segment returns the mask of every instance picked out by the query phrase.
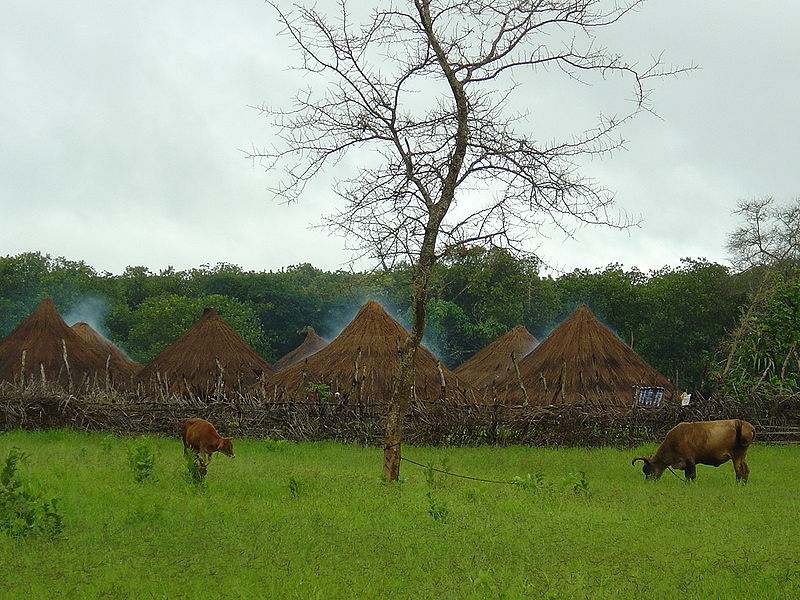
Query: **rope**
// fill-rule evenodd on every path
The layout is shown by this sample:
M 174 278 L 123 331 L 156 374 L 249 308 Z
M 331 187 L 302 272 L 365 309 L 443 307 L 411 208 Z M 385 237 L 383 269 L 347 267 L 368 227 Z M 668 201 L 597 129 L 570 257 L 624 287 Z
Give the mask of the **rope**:
M 451 476 L 481 482 L 515 485 L 519 483 L 515 481 L 511 481 L 491 480 L 458 474 L 435 468 L 430 465 L 426 465 L 401 456 L 399 460 L 405 461 L 423 468 Z M 399 446 L 402 442 L 398 442 L 394 444 L 384 446 L 384 450 Z
M 668 470 L 677 478 L 683 481 L 675 472 L 676 471 L 673 471 L 672 467 L 668 466 Z
M 447 475 L 480 482 L 516 485 L 519 483 L 515 481 L 491 480 L 458 474 L 435 468 L 429 465 L 425 465 L 414 461 L 401 456 L 401 460 L 421 467 Z

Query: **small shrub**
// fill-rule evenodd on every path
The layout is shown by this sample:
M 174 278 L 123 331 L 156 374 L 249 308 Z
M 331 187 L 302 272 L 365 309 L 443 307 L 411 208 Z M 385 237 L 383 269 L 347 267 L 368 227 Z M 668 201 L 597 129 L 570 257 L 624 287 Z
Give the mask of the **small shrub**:
M 287 440 L 274 440 L 270 438 L 265 438 L 262 442 L 265 450 L 269 452 L 276 452 L 284 450 L 287 444 Z
M 576 495 L 588 495 L 588 482 L 586 478 L 586 472 L 580 471 L 577 473 L 569 473 L 564 479 L 562 484 L 564 488 L 572 490 Z
M 32 492 L 17 475 L 18 465 L 27 458 L 27 454 L 14 447 L 7 457 L 3 468 L 0 472 L 0 529 L 13 537 L 25 537 L 33 535 L 42 535 L 52 538 L 58 537 L 63 531 L 63 516 L 57 508 L 58 498 L 43 500 L 40 495 Z
M 147 435 L 143 435 L 129 442 L 127 448 L 127 456 L 129 465 L 133 472 L 136 482 L 140 483 L 151 476 L 155 463 L 155 449 L 152 441 Z
M 449 505 L 445 502 L 439 502 L 433 497 L 433 493 L 430 491 L 425 494 L 428 500 L 428 512 L 435 521 L 440 522 L 446 521 L 450 513 Z
M 425 475 L 426 483 L 429 488 L 439 487 L 444 484 L 447 477 L 446 473 L 442 473 L 441 471 L 449 471 L 449 461 L 446 456 L 437 461 L 435 460 L 429 461 L 425 470 Z
M 291 496 L 295 498 L 299 496 L 300 490 L 300 482 L 293 473 L 288 479 L 288 488 Z
M 528 473 L 525 477 L 516 476 L 511 481 L 521 489 L 536 491 L 548 489 L 552 486 L 545 478 L 544 474 L 541 472 L 537 472 L 533 474 Z
M 186 469 L 185 474 L 187 481 L 198 489 L 206 489 L 205 472 L 201 467 L 199 458 L 192 452 L 185 454 L 185 463 Z
M 318 383 L 307 381 L 305 391 L 313 393 L 316 393 L 319 402 L 326 402 L 330 400 L 333 394 L 330 390 L 330 386 L 328 384 Z

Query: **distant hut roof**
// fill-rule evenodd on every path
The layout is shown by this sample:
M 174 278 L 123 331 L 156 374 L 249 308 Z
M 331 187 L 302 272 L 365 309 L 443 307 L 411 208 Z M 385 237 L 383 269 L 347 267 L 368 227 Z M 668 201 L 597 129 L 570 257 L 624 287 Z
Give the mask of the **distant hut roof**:
M 89 377 L 104 377 L 106 372 L 106 357 L 86 342 L 66 324 L 57 311 L 52 298 L 44 298 L 34 312 L 20 322 L 14 330 L 0 342 L 0 379 L 11 381 L 19 380 L 24 367 L 25 378 L 39 378 L 43 372 L 47 381 L 65 384 L 71 379 L 74 385 L 79 385 Z M 126 374 L 114 360 L 108 366 L 108 374 L 114 378 L 124 378 Z M 65 352 L 67 357 L 66 364 L 64 358 Z
M 305 336 L 304 341 L 297 347 L 276 361 L 273 365 L 274 370 L 281 370 L 317 352 L 328 345 L 328 341 L 317 334 L 313 327 L 306 327 L 302 332 Z
M 305 382 L 329 385 L 332 393 L 339 392 L 341 401 L 352 405 L 371 402 L 380 404 L 388 402 L 400 363 L 401 348 L 408 335 L 407 331 L 373 299 L 363 304 L 355 317 L 341 333 L 323 349 L 268 378 L 268 387 L 279 399 L 298 400 L 305 398 Z M 442 398 L 440 368 L 445 380 L 447 399 L 456 402 L 473 401 L 475 392 L 473 388 L 460 380 L 450 371 L 440 364 L 429 350 L 420 345 L 416 358 L 415 396 L 421 400 L 435 401 Z
M 119 348 L 98 332 L 87 323 L 83 322 L 78 322 L 71 326 L 72 330 L 76 333 L 86 342 L 100 352 L 103 357 L 110 357 L 111 361 L 116 362 L 128 375 L 136 375 L 144 366 L 132 360 Z
M 146 385 L 154 385 L 160 379 L 170 392 L 180 394 L 189 392 L 202 398 L 216 393 L 219 384 L 226 393 L 238 391 L 252 384 L 273 371 L 271 365 L 262 357 L 228 324 L 212 308 L 206 308 L 201 317 L 174 342 L 165 349 L 140 371 L 137 380 Z
M 538 340 L 522 325 L 517 325 L 507 332 L 477 352 L 453 371 L 456 375 L 480 389 L 487 389 L 494 383 L 503 379 L 513 367 L 512 354 L 517 364 L 537 346 Z
M 673 386 L 666 378 L 647 363 L 608 328 L 597 320 L 586 305 L 581 305 L 526 357 L 519 363 L 520 377 L 527 393 L 529 404 L 541 406 L 570 404 L 608 407 L 629 408 L 635 404 L 633 386 L 652 387 L 663 387 L 665 400 L 672 396 Z M 515 376 L 509 375 L 504 381 L 500 396 L 507 404 L 524 404 L 524 394 Z

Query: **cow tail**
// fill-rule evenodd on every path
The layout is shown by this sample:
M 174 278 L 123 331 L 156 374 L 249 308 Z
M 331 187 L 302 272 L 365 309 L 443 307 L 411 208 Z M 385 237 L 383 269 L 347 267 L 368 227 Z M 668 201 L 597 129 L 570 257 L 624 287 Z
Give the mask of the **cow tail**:
M 742 428 L 743 422 L 741 419 L 737 419 L 735 429 L 736 427 L 736 443 L 738 447 L 747 447 L 753 440 L 755 436 L 755 432 L 754 432 L 746 438 L 743 435 Z

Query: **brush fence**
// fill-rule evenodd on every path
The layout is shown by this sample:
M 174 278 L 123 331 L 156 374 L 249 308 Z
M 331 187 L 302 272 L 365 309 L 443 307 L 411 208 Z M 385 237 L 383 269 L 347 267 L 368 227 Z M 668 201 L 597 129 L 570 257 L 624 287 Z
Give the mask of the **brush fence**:
M 25 387 L 2 385 L 0 389 L 0 430 L 68 428 L 90 431 L 107 431 L 119 434 L 161 434 L 178 436 L 184 419 L 202 417 L 214 423 L 223 435 L 296 440 L 336 440 L 373 445 L 382 444 L 387 404 L 344 405 L 333 402 L 269 403 L 247 398 L 211 402 L 174 396 L 153 401 L 105 390 L 80 396 L 38 386 Z M 680 422 L 742 417 L 757 427 L 757 441 L 800 442 L 800 396 L 770 399 L 769 404 L 707 401 L 683 407 L 636 408 L 625 414 L 611 413 L 575 406 L 541 408 L 474 405 L 445 406 L 440 403 L 415 401 L 406 419 L 405 443 L 421 445 L 523 444 L 555 446 L 562 445 L 630 445 L 659 440 L 671 427 Z

